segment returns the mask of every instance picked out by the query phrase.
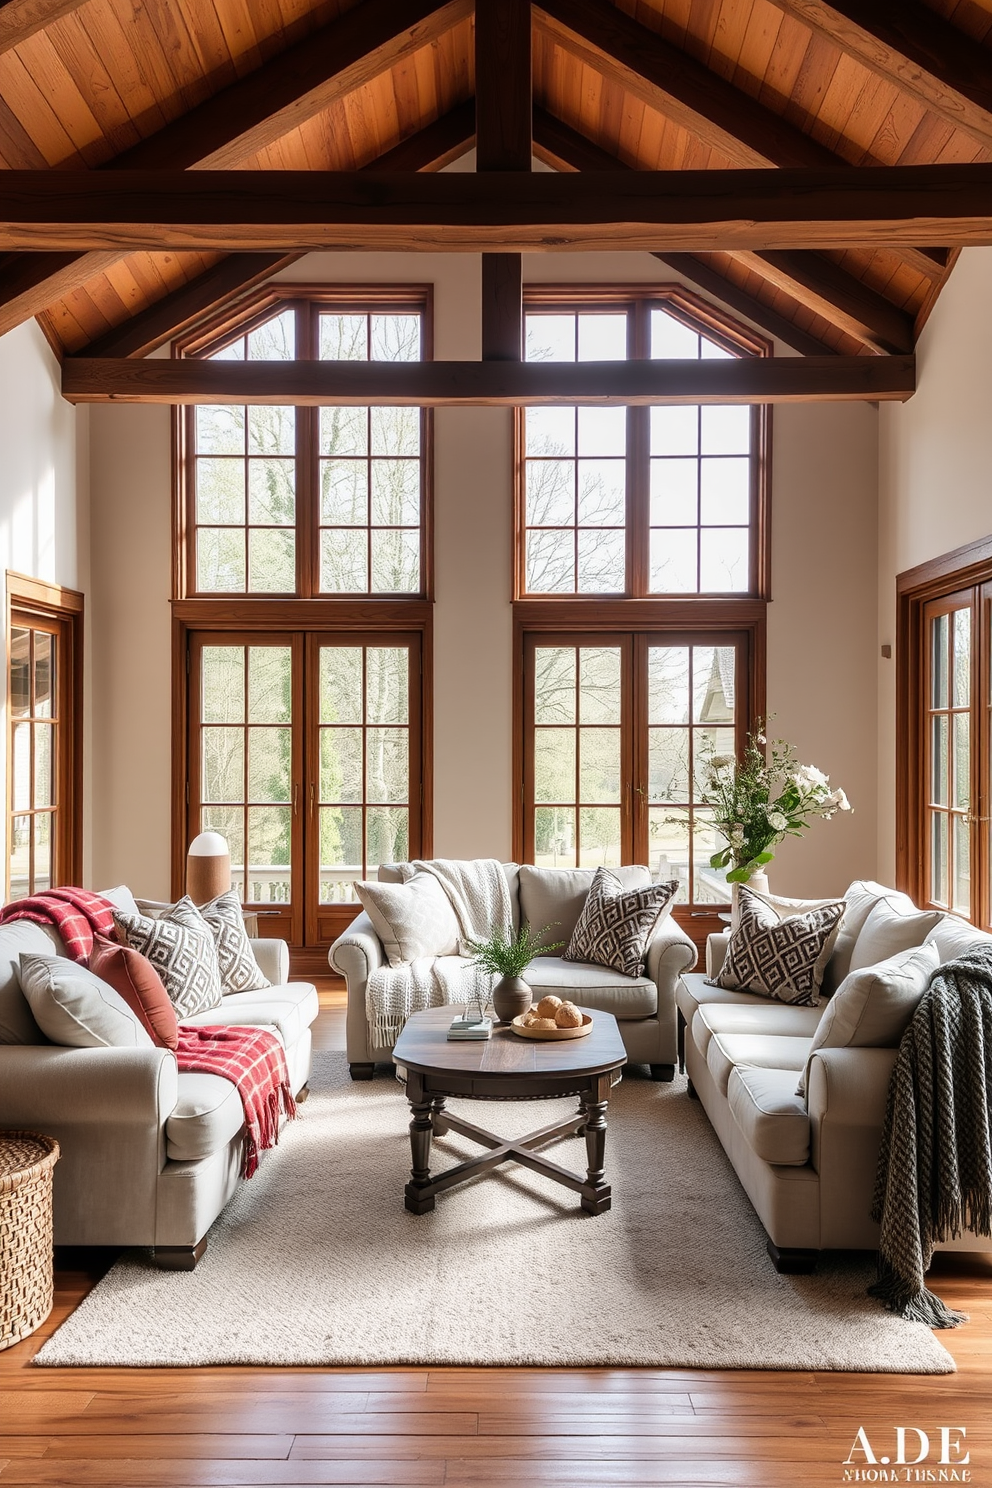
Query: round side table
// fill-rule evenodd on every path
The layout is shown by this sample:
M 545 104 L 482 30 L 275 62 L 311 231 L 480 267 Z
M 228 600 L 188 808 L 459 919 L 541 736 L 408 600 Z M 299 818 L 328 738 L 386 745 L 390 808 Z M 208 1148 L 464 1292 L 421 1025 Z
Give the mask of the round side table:
M 53 1216 L 52 1201 L 53 1169 L 61 1151 L 55 1138 L 27 1131 L 0 1131 L 0 1350 L 12 1346 L 36 1330 L 49 1315 L 53 1305 Z

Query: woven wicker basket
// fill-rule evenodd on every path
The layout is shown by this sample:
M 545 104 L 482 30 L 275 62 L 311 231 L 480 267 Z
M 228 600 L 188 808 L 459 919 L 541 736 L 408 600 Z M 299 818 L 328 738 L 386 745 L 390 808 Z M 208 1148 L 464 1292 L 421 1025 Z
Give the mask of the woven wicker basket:
M 52 1204 L 53 1167 L 59 1156 L 59 1147 L 54 1138 L 26 1131 L 0 1131 L 0 1350 L 8 1348 L 33 1332 L 48 1316 L 53 1306 L 53 1231 Z

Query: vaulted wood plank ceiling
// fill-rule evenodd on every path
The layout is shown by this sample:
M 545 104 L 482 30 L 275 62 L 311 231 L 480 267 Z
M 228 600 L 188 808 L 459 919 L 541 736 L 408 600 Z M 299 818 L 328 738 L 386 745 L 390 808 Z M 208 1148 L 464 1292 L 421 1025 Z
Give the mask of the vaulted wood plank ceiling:
M 402 0 L 71 0 L 9 0 L 0 6 L 0 165 L 8 169 L 105 169 L 130 151 L 145 164 L 275 170 L 354 170 L 378 164 L 432 170 L 472 144 L 473 21 L 471 0 L 419 5 Z M 535 153 L 560 169 L 725 169 L 743 166 L 886 165 L 992 160 L 992 101 L 982 90 L 992 73 L 992 0 L 689 0 L 534 0 Z M 765 312 L 770 325 L 794 327 L 796 349 L 850 354 L 908 350 L 954 260 L 953 252 L 880 248 L 839 251 L 679 255 L 707 294 L 723 286 L 729 304 Z M 167 298 L 178 299 L 205 274 L 222 275 L 218 253 L 142 252 L 123 256 L 12 254 L 0 259 L 0 330 L 35 312 L 58 349 L 78 353 Z M 412 141 L 407 156 L 383 158 L 404 140 Z

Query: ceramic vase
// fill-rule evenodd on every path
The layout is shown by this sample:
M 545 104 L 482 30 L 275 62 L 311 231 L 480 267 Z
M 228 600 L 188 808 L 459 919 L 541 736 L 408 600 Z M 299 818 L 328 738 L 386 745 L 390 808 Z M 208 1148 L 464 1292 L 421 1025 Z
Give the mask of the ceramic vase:
M 492 994 L 492 1002 L 493 1008 L 500 1023 L 508 1024 L 517 1016 L 527 1011 L 533 1000 L 531 988 L 522 977 L 503 977 L 495 987 Z
M 767 873 L 761 869 L 751 875 L 745 886 L 760 895 L 768 895 L 770 891 Z M 731 931 L 735 930 L 739 923 L 740 914 L 739 905 L 739 889 L 741 885 L 735 882 L 731 886 Z

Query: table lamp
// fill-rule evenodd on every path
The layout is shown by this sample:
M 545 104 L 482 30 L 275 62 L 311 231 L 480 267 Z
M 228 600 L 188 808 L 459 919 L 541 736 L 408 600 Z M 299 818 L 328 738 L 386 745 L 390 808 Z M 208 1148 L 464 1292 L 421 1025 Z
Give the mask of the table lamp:
M 188 847 L 186 873 L 186 892 L 196 905 L 200 905 L 212 900 L 231 888 L 231 863 L 228 843 L 222 835 L 214 831 L 206 831 L 199 834 Z

